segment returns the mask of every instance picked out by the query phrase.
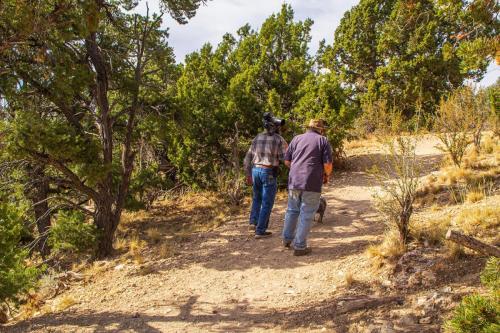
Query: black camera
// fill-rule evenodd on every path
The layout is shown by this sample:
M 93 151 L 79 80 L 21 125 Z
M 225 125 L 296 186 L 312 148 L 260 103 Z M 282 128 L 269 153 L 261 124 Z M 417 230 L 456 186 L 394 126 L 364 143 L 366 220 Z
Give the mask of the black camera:
M 277 128 L 282 126 L 285 124 L 285 120 L 274 117 L 270 112 L 266 112 L 263 116 L 264 128 L 268 129 L 272 127 L 275 128 Z

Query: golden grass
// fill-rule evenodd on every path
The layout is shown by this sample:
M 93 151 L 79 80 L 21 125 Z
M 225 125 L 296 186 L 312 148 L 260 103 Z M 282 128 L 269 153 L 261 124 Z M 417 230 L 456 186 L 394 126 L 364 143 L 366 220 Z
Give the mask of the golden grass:
M 373 267 L 377 269 L 383 267 L 386 261 L 391 261 L 399 257 L 405 253 L 405 248 L 401 241 L 397 230 L 392 229 L 387 231 L 384 235 L 383 241 L 379 244 L 375 244 L 371 245 L 367 248 L 366 253 L 371 260 Z
M 443 217 L 436 218 L 417 219 L 413 219 L 410 224 L 410 234 L 413 238 L 423 242 L 427 242 L 431 245 L 438 245 L 442 243 L 444 239 L 447 230 L 451 224 L 451 219 L 448 215 Z
M 468 203 L 474 203 L 479 201 L 482 200 L 485 196 L 484 192 L 477 189 L 476 190 L 472 190 L 467 193 L 465 200 Z
M 356 281 L 356 280 L 353 273 L 351 271 L 347 271 L 344 275 L 344 282 L 346 286 L 347 287 L 351 287 Z
M 159 257 L 163 259 L 165 259 L 171 257 L 175 254 L 175 250 L 174 246 L 170 243 L 168 242 L 164 242 L 166 243 L 162 243 L 158 248 L 157 252 Z
M 161 242 L 159 241 L 163 239 L 163 236 L 159 229 L 156 227 L 151 228 L 147 229 L 146 234 L 149 239 L 150 240 L 154 243 L 156 243 Z
M 72 296 L 68 295 L 64 295 L 57 299 L 55 303 L 52 307 L 52 312 L 60 312 L 65 310 L 78 303 Z
M 456 226 L 461 230 L 470 235 L 475 235 L 483 232 L 489 230 L 497 230 L 500 225 L 500 205 L 496 204 L 497 205 L 484 206 L 468 208 L 465 209 L 460 212 L 453 221 Z
M 464 257 L 465 256 L 465 252 L 463 247 L 455 243 L 450 241 L 446 241 L 445 243 L 446 255 L 450 260 L 456 261 Z
M 500 151 L 500 144 L 499 140 L 494 137 L 494 135 L 490 135 L 485 137 L 482 141 L 481 146 L 481 151 L 487 154 L 493 154 Z

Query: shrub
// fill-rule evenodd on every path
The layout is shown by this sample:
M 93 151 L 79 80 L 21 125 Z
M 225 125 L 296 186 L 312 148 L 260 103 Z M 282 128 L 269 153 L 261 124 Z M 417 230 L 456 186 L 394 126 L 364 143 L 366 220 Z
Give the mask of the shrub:
M 386 217 L 389 228 L 395 227 L 399 233 L 401 243 L 406 246 L 409 234 L 409 226 L 410 218 L 413 212 L 413 205 L 417 197 L 417 189 L 420 183 L 419 176 L 419 170 L 415 151 L 416 147 L 416 143 L 415 139 L 408 137 L 399 137 L 393 141 L 387 143 L 388 151 L 385 168 L 382 171 L 375 167 L 371 172 L 381 181 L 381 186 L 384 194 L 376 196 L 377 206 L 378 210 Z
M 467 89 L 458 89 L 451 94 L 447 100 L 442 99 L 438 108 L 434 126 L 438 137 L 444 145 L 443 150 L 449 154 L 453 162 L 457 167 L 461 166 L 462 160 L 468 146 L 471 142 L 470 137 L 468 132 L 473 121 L 470 110 L 471 106 L 470 91 Z
M 491 257 L 487 262 L 484 270 L 481 275 L 481 282 L 486 286 L 492 290 L 496 291 L 500 290 L 500 258 Z
M 79 211 L 60 211 L 57 215 L 54 225 L 51 228 L 49 238 L 49 243 L 55 251 L 59 251 L 84 252 L 93 249 L 97 240 L 97 228 L 92 224 L 85 222 L 85 215 Z
M 374 101 L 368 101 L 363 103 L 362 108 L 362 114 L 354 122 L 352 134 L 357 137 L 365 137 L 369 134 L 374 134 L 393 135 L 401 133 L 402 131 L 406 129 L 404 119 L 402 114 L 388 105 L 387 101 L 383 100 L 378 100 Z
M 17 212 L 11 207 L 4 204 L 0 203 L 0 295 L 0 304 L 8 302 L 12 302 L 17 303 L 19 295 L 29 290 L 35 281 L 40 270 L 26 265 L 25 261 L 28 251 L 20 247 L 19 244 L 23 227 L 21 219 Z
M 500 278 L 500 260 L 497 258 L 490 258 L 487 263 L 485 268 L 481 276 L 481 280 L 483 284 L 490 288 L 491 294 L 484 296 L 474 294 L 464 297 L 460 305 L 455 310 L 451 319 L 446 324 L 446 328 L 450 331 L 457 333 L 468 333 L 472 332 L 483 333 L 491 333 L 500 331 L 500 294 L 499 290 Z

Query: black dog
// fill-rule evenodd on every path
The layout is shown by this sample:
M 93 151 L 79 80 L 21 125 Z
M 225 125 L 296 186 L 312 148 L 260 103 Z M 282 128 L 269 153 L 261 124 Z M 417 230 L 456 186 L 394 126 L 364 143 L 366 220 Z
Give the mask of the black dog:
M 319 216 L 317 220 L 318 223 L 323 223 L 323 217 L 326 210 L 327 204 L 326 200 L 322 195 L 320 198 L 320 203 L 317 212 L 315 213 L 319 215 Z

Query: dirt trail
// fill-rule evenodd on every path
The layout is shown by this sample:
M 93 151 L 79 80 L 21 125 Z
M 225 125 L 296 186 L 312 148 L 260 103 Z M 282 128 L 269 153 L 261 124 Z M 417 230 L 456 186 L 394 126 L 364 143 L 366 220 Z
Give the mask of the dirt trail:
M 227 332 L 293 331 L 300 332 L 347 332 L 356 319 L 334 315 L 331 301 L 341 296 L 361 294 L 382 294 L 364 251 L 368 245 L 380 238 L 383 228 L 372 205 L 373 184 L 363 170 L 380 152 L 373 148 L 352 150 L 350 159 L 353 171 L 337 174 L 330 185 L 323 189 L 328 205 L 323 224 L 314 224 L 309 241 L 314 254 L 304 257 L 294 257 L 291 251 L 282 248 L 280 238 L 287 199 L 279 199 L 271 216 L 270 230 L 274 233 L 271 239 L 255 240 L 247 229 L 247 216 L 242 216 L 209 233 L 197 235 L 185 243 L 179 255 L 169 259 L 148 263 L 147 270 L 131 263 L 108 268 L 97 278 L 84 285 L 76 285 L 68 292 L 79 303 L 58 314 L 48 314 L 4 328 L 14 332 Z M 439 156 L 433 139 L 425 139 L 417 151 L 424 161 L 435 163 Z M 348 286 L 345 277 L 353 276 L 356 282 Z

